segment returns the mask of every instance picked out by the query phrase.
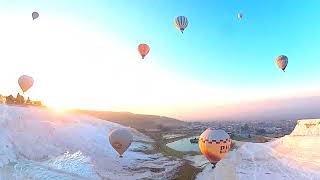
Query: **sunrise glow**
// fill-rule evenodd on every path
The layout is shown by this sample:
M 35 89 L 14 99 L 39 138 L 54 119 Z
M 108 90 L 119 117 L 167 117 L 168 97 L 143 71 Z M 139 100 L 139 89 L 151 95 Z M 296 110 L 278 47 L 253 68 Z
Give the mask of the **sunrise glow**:
M 2 24 L 0 31 L 1 48 L 0 59 L 6 60 L 6 66 L 1 70 L 6 76 L 0 76 L 2 94 L 15 94 L 20 91 L 17 80 L 20 75 L 25 74 L 32 76 L 35 81 L 34 86 L 24 95 L 36 100 L 41 100 L 45 105 L 61 109 L 75 108 L 120 111 L 129 111 L 139 113 L 169 115 L 175 117 L 187 118 L 200 116 L 209 116 L 212 107 L 244 102 L 262 100 L 272 98 L 281 98 L 307 94 L 316 92 L 320 86 L 316 83 L 315 66 L 309 66 L 303 77 L 298 74 L 300 68 L 307 68 L 299 61 L 308 59 L 310 65 L 316 58 L 310 58 L 309 53 L 294 56 L 287 52 L 296 52 L 293 48 L 274 50 L 275 48 L 266 48 L 267 44 L 260 42 L 256 45 L 257 49 L 249 53 L 246 48 L 252 45 L 246 37 L 251 30 L 247 23 L 251 17 L 227 26 L 228 31 L 221 33 L 224 26 L 220 24 L 207 29 L 192 22 L 202 21 L 191 15 L 190 25 L 183 35 L 172 25 L 172 17 L 158 17 L 160 23 L 145 21 L 159 26 L 152 31 L 148 31 L 130 21 L 126 23 L 114 19 L 116 11 L 110 7 L 109 11 L 100 11 L 95 14 L 85 14 L 86 11 L 57 13 L 52 8 L 42 12 L 39 19 L 30 21 L 30 10 L 24 9 L 13 11 L 3 11 L 0 17 Z M 289 69 L 286 73 L 280 72 L 274 63 L 274 58 L 281 53 L 289 54 Z M 149 53 L 143 61 L 136 47 L 141 43 L 147 43 L 151 48 Z M 207 31 L 211 28 L 213 32 L 199 33 L 201 29 Z M 133 16 L 141 17 L 140 12 L 136 12 Z M 267 47 L 280 46 L 278 42 Z M 223 39 L 225 33 L 232 33 Z M 253 23 L 260 23 L 252 19 Z M 116 16 L 121 19 L 126 17 Z

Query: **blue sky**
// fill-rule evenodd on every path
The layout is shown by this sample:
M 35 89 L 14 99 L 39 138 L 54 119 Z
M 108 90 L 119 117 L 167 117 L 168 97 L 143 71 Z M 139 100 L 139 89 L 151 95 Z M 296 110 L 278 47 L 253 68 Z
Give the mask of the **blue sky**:
M 207 83 L 228 84 L 243 87 L 266 86 L 277 86 L 284 83 L 290 86 L 295 84 L 308 85 L 316 76 L 319 53 L 318 48 L 320 26 L 317 20 L 320 16 L 318 9 L 320 2 L 316 1 L 298 1 L 294 0 L 280 1 L 250 1 L 246 0 L 218 1 L 145 1 L 96 1 L 96 3 L 87 3 L 71 2 L 61 8 L 76 16 L 95 23 L 100 26 L 102 31 L 112 31 L 130 44 L 146 42 L 151 45 L 153 56 L 159 57 L 159 65 L 181 73 L 192 78 L 196 78 Z M 173 18 L 179 15 L 183 15 L 189 18 L 189 26 L 183 36 L 173 29 Z M 289 64 L 286 74 L 281 73 L 275 66 L 274 61 L 275 57 L 282 54 L 289 56 Z M 238 21 L 235 15 L 241 11 L 244 15 L 243 21 Z M 66 10 L 72 6 L 72 10 Z
M 303 94 L 319 88 L 318 75 L 320 51 L 318 49 L 320 41 L 320 25 L 317 21 L 320 17 L 320 2 L 316 0 L 303 1 L 293 0 L 271 0 L 265 1 L 243 0 L 186 1 L 170 0 L 141 0 L 137 1 L 127 0 L 115 0 L 109 1 L 101 0 L 89 1 L 73 0 L 67 1 L 63 0 L 11 1 L 1 1 L 0 2 L 1 15 L 7 15 L 23 13 L 28 14 L 33 11 L 38 11 L 40 15 L 39 22 L 46 20 L 46 16 L 61 22 L 70 23 L 82 24 L 80 27 L 89 27 L 104 36 L 112 38 L 127 47 L 131 47 L 135 51 L 138 43 L 148 43 L 152 48 L 146 59 L 156 68 L 196 82 L 213 89 L 222 87 L 238 93 L 238 97 L 249 95 L 239 93 L 244 91 L 257 92 L 256 96 L 262 99 L 269 98 L 280 91 L 291 91 L 287 94 L 299 93 Z M 172 25 L 174 18 L 182 14 L 188 18 L 189 24 L 183 35 Z M 281 72 L 274 63 L 276 57 L 281 54 L 288 55 L 289 63 L 285 73 Z M 237 20 L 237 12 L 243 13 L 244 17 L 242 21 Z M 270 94 L 266 97 L 264 92 L 259 97 L 259 91 L 265 91 Z M 105 48 L 106 55 L 113 50 Z M 144 106 L 151 106 L 147 102 Z M 79 56 L 83 53 L 79 50 Z M 137 57 L 131 57 L 134 61 Z M 164 82 L 161 86 L 167 86 Z M 124 107 L 118 109 L 127 110 Z M 40 97 L 47 95 L 43 93 Z M 163 113 L 162 111 L 152 113 Z M 192 92 L 196 94 L 202 92 Z
M 17 10 L 26 8 L 55 13 L 60 16 L 70 17 L 91 25 L 95 25 L 102 31 L 112 31 L 119 38 L 125 39 L 130 44 L 146 42 L 151 45 L 154 56 L 162 57 L 158 64 L 200 79 L 207 82 L 218 81 L 222 83 L 230 83 L 242 86 L 261 85 L 261 81 L 266 85 L 279 84 L 279 74 L 274 64 L 274 60 L 277 55 L 284 54 L 289 57 L 289 66 L 286 74 L 290 74 L 290 78 L 284 79 L 288 84 L 294 83 L 301 78 L 299 72 L 303 71 L 304 76 L 312 76 L 317 69 L 315 65 L 319 56 L 316 48 L 320 38 L 317 34 L 319 32 L 320 26 L 317 20 L 320 15 L 318 9 L 320 2 L 315 0 L 306 2 L 294 0 L 279 1 L 275 0 L 258 2 L 250 0 L 210 1 L 197 1 L 187 0 L 182 2 L 169 0 L 157 1 L 142 0 L 138 2 L 134 1 L 77 1 L 37 1 L 17 1 L 7 6 Z M 179 15 L 187 16 L 190 22 L 184 36 L 173 30 L 173 18 Z M 244 19 L 240 22 L 235 18 L 238 12 L 244 13 Z

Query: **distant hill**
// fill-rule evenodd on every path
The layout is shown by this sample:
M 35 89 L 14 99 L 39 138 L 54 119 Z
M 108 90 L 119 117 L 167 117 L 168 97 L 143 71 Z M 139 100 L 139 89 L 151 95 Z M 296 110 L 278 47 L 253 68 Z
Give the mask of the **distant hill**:
M 183 126 L 187 123 L 185 122 L 171 118 L 162 116 L 150 115 L 136 114 L 128 112 L 116 112 L 104 111 L 82 110 L 73 110 L 73 112 L 83 113 L 86 114 L 102 119 L 117 123 L 125 126 L 129 126 L 134 128 L 137 129 L 155 129 L 170 128 L 174 128 Z

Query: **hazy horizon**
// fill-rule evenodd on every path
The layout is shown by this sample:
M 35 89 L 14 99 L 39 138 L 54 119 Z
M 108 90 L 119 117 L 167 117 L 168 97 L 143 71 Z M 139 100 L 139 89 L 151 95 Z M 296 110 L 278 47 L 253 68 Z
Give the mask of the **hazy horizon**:
M 320 112 L 317 110 L 320 105 L 320 95 L 315 96 L 295 97 L 281 99 L 273 99 L 248 102 L 229 105 L 217 107 L 212 107 L 212 113 L 208 115 L 201 117 L 201 112 L 198 117 L 199 121 L 251 121 L 255 120 L 257 121 L 261 121 L 288 120 L 294 120 L 316 118 L 320 118 Z M 207 116 L 212 116 L 208 119 Z
M 320 95 L 314 95 L 312 96 L 294 96 L 286 98 L 267 99 L 261 100 L 244 102 L 231 104 L 220 106 L 215 106 L 207 108 L 200 107 L 189 112 L 185 110 L 185 114 L 181 116 L 158 114 L 142 113 L 131 111 L 114 111 L 107 109 L 89 109 L 73 108 L 78 110 L 101 111 L 110 112 L 129 113 L 146 115 L 165 116 L 169 118 L 174 118 L 183 121 L 192 122 L 228 121 L 262 121 L 289 120 L 294 120 L 314 118 L 320 118 L 320 112 L 317 111 L 320 104 Z M 209 110 L 212 112 L 208 114 Z M 193 113 L 198 112 L 195 114 Z

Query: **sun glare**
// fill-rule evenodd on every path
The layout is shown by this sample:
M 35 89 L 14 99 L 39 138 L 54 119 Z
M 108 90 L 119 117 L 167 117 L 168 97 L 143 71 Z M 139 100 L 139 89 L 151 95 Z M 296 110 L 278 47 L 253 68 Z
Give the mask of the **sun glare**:
M 55 112 L 53 113 L 61 114 L 66 112 L 66 109 L 58 106 L 49 106 L 50 111 Z
M 33 88 L 28 92 L 31 98 L 40 99 L 46 105 L 56 112 L 63 112 L 67 108 L 98 109 L 105 109 L 119 111 L 133 111 L 137 113 L 166 114 L 174 116 L 176 112 L 186 108 L 193 109 L 201 104 L 207 104 L 211 107 L 210 103 L 219 104 L 225 104 L 242 98 L 253 97 L 253 93 L 244 91 L 248 96 L 244 96 L 242 92 L 234 91 L 232 87 L 224 87 L 217 84 L 213 86 L 189 78 L 168 70 L 158 64 L 162 57 L 149 53 L 147 59 L 142 61 L 135 44 L 128 43 L 120 37 L 115 37 L 112 32 L 99 32 L 97 27 L 89 27 L 81 23 L 59 17 L 44 16 L 38 21 L 29 21 L 24 13 L 14 16 L 0 17 L 4 26 L 0 30 L 1 48 L 0 59 L 6 59 L 8 66 L 16 67 L 12 70 L 4 67 L 3 73 L 9 75 L 0 77 L 0 81 L 5 83 L 0 84 L 0 88 L 9 93 L 19 88 L 15 80 L 21 73 L 31 75 L 35 81 Z

